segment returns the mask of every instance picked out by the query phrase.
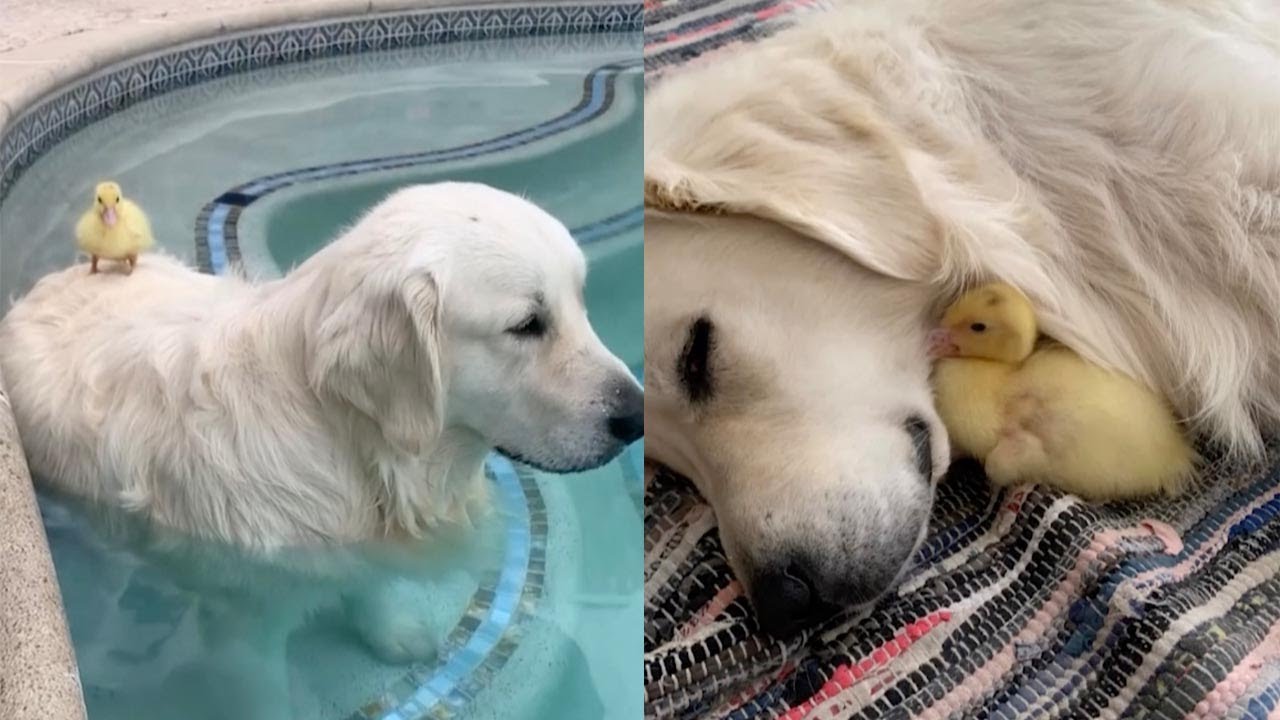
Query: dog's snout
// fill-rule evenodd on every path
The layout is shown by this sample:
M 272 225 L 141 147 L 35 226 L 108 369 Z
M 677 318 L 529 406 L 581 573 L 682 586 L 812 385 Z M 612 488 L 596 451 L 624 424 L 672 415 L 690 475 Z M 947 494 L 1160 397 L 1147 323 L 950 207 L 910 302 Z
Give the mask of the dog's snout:
M 784 637 L 791 634 L 813 617 L 819 605 L 817 594 L 810 578 L 802 569 L 792 565 L 780 570 L 773 570 L 762 573 L 756 581 L 753 590 L 755 608 L 760 625 L 765 631 L 777 636 Z
M 631 443 L 642 437 L 644 433 L 643 393 L 636 383 L 629 379 L 616 390 L 617 399 L 608 418 L 608 430 L 611 436 L 624 443 Z
M 865 559 L 859 562 L 839 564 L 818 572 L 812 559 L 791 562 L 779 569 L 766 569 L 757 573 L 751 589 L 751 597 L 761 628 L 777 637 L 784 638 L 792 635 L 802 627 L 823 619 L 843 608 L 857 607 L 873 602 L 892 588 L 906 561 L 906 556 L 895 556 L 882 559 Z

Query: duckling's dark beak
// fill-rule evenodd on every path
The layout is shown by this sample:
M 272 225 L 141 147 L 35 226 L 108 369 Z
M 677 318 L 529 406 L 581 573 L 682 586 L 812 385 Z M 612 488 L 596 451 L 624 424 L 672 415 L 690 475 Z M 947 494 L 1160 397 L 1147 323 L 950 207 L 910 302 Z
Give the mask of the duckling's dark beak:
M 930 359 L 935 359 L 953 356 L 959 352 L 959 348 L 955 343 L 951 333 L 948 329 L 942 328 L 938 328 L 933 330 L 928 334 L 927 339 L 928 355 Z
M 110 227 L 115 225 L 117 221 L 117 213 L 115 207 L 110 205 L 105 206 L 101 214 L 101 218 L 106 225 Z

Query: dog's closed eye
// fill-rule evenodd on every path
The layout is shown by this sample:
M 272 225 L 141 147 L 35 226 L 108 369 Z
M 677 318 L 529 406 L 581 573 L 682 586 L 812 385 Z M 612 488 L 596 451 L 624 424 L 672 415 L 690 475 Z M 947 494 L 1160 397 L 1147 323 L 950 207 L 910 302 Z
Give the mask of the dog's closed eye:
M 710 362 L 711 354 L 714 348 L 713 334 L 714 326 L 710 320 L 704 316 L 696 318 L 689 326 L 686 341 L 677 361 L 677 373 L 681 384 L 689 400 L 695 403 L 704 402 L 712 396 L 714 390 Z
M 931 481 L 933 469 L 932 446 L 930 429 L 926 421 L 918 415 L 912 415 L 904 422 L 904 427 L 911 439 L 917 468 L 926 483 Z
M 517 324 L 507 329 L 506 333 L 522 338 L 538 338 L 544 336 L 547 330 L 547 322 L 541 314 L 537 313 L 531 313 Z

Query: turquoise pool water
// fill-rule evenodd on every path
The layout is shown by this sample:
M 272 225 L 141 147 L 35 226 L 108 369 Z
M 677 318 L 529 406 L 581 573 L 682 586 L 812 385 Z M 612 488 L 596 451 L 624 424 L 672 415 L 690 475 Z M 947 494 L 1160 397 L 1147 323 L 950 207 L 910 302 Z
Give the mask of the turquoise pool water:
M 248 73 L 181 90 L 130 107 L 64 140 L 24 174 L 0 208 L 0 294 L 23 292 L 39 275 L 73 261 L 71 227 L 97 179 L 113 177 L 149 212 L 161 248 L 218 270 L 239 261 L 254 275 L 274 276 L 306 257 L 387 192 L 404 184 L 446 179 L 476 180 L 526 195 L 574 229 L 589 259 L 587 306 L 602 340 L 640 375 L 642 356 L 642 255 L 638 208 L 641 177 L 640 72 L 623 62 L 639 56 L 638 36 L 595 35 L 574 40 L 498 41 L 344 57 Z M 155 552 L 144 528 L 44 492 L 41 499 L 92 720 L 291 717 L 342 720 L 385 717 L 558 718 L 636 717 L 642 710 L 641 680 L 634 660 L 641 655 L 641 447 L 635 446 L 604 468 L 572 476 L 551 476 L 493 461 L 496 511 L 437 557 L 426 559 L 430 592 L 406 599 L 426 604 L 443 645 L 437 659 L 407 667 L 383 664 L 368 654 L 337 607 L 341 583 L 301 588 L 225 548 Z M 322 607 L 294 630 L 287 616 L 273 627 L 275 613 L 293 604 Z M 236 584 L 278 588 L 278 603 L 248 603 Z M 250 200 L 239 191 L 260 187 Z

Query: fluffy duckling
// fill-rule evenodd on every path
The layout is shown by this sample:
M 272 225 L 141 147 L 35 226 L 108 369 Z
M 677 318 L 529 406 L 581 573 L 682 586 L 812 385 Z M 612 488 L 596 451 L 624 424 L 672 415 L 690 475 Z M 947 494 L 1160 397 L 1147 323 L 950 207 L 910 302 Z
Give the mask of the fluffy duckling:
M 127 273 L 131 273 L 137 262 L 138 255 L 152 246 L 154 242 L 148 219 L 139 206 L 122 196 L 120 186 L 114 182 L 101 182 L 96 186 L 93 204 L 82 216 L 76 225 L 76 235 L 79 248 L 91 257 L 91 274 L 98 272 L 99 258 L 128 262 Z
M 1014 374 L 1033 351 L 1038 331 L 1031 305 L 1015 288 L 1002 284 L 993 284 L 969 291 L 946 310 L 939 327 L 930 334 L 930 355 L 939 359 L 934 368 L 934 380 L 937 409 L 947 428 L 951 445 L 957 454 L 983 459 L 997 444 L 1003 416 L 1003 396 Z
M 957 453 L 982 459 L 989 478 L 998 486 L 1026 482 L 1045 482 L 1090 499 L 1122 499 L 1178 490 L 1193 470 L 1197 458 L 1168 407 L 1159 397 L 1133 379 L 1095 366 L 1065 347 L 1048 342 L 1037 348 L 1038 325 L 1030 301 L 1016 288 L 999 282 L 967 292 L 945 312 L 940 327 L 930 334 L 930 352 L 938 359 L 934 376 L 938 410 Z

